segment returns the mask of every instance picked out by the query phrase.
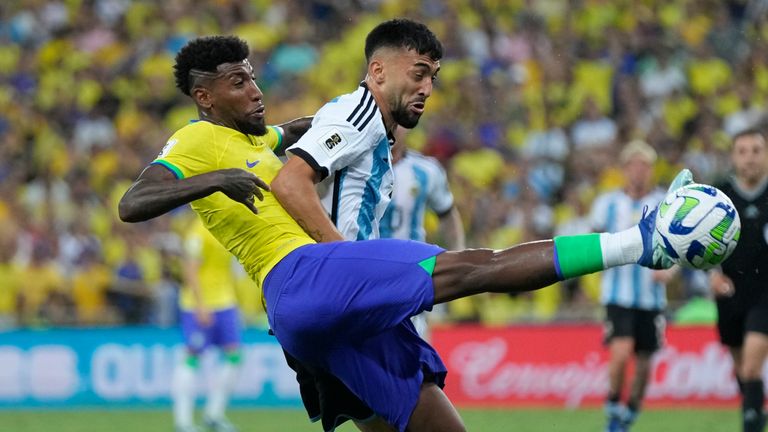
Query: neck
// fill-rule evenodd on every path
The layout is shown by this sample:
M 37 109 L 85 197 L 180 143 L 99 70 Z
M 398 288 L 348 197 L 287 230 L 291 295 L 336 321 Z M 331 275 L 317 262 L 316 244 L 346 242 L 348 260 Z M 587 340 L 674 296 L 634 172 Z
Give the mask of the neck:
M 625 188 L 625 192 L 628 196 L 634 200 L 637 200 L 645 196 L 649 191 L 647 188 L 643 187 L 635 187 L 629 186 Z
M 231 129 L 238 130 L 235 124 L 230 124 L 223 120 L 217 118 L 209 113 L 205 112 L 206 111 L 199 110 L 198 114 L 199 120 L 208 122 L 219 126 L 226 127 Z
M 368 76 L 366 76 L 365 81 L 366 85 L 371 92 L 378 107 L 381 113 L 387 133 L 392 135 L 397 125 L 382 93 L 382 89 Z

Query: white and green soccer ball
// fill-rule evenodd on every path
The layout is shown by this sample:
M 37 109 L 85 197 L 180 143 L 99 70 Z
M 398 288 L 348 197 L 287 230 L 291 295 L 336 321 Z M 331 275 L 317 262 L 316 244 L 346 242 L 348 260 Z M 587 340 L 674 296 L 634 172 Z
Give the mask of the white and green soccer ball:
M 662 240 L 665 252 L 674 262 L 684 267 L 699 269 L 708 269 L 718 265 L 730 256 L 736 247 L 739 239 L 741 226 L 738 213 L 730 198 L 718 189 L 710 185 L 691 183 L 668 193 L 663 202 L 659 205 L 656 221 L 656 229 Z

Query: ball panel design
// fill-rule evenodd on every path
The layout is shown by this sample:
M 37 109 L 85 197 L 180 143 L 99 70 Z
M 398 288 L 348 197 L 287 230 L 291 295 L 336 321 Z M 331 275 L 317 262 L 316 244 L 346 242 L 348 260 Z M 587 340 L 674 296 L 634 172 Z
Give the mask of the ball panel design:
M 731 254 L 737 245 L 740 233 L 740 222 L 738 214 L 730 199 L 721 191 L 713 186 L 698 184 L 691 184 L 682 187 L 668 194 L 660 205 L 656 223 L 656 229 L 661 238 L 665 252 L 677 263 L 688 268 L 707 269 L 719 264 Z

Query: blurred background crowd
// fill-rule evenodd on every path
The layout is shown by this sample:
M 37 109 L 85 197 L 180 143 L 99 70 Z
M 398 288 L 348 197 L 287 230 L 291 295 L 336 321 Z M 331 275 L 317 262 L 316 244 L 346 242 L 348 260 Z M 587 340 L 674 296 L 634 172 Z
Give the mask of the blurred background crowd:
M 560 233 L 590 232 L 587 215 L 595 194 L 621 186 L 622 174 L 616 158 L 624 144 L 638 138 L 649 142 L 659 154 L 654 176 L 661 186 L 682 166 L 690 168 L 700 182 L 712 182 L 728 174 L 729 136 L 743 129 L 764 126 L 768 88 L 768 1 L 760 0 L 214 0 L 13 0 L 0 2 L 0 327 L 17 326 L 140 324 L 172 325 L 176 318 L 175 299 L 181 282 L 180 247 L 192 215 L 186 208 L 144 224 L 123 224 L 116 217 L 116 202 L 142 168 L 154 158 L 172 132 L 197 115 L 191 102 L 173 87 L 172 58 L 189 38 L 210 34 L 236 34 L 250 43 L 257 80 L 265 94 L 271 124 L 312 113 L 334 96 L 352 91 L 364 76 L 364 35 L 382 19 L 404 15 L 424 22 L 443 40 L 446 51 L 436 88 L 420 125 L 407 135 L 408 145 L 440 160 L 446 167 L 467 232 L 467 246 L 499 248 Z M 498 323 L 599 319 L 597 278 L 590 277 L 523 296 L 487 295 L 451 305 L 445 320 Z M 669 287 L 670 312 L 707 293 L 699 275 L 685 272 Z M 242 306 L 250 323 L 263 323 L 257 289 L 242 275 Z

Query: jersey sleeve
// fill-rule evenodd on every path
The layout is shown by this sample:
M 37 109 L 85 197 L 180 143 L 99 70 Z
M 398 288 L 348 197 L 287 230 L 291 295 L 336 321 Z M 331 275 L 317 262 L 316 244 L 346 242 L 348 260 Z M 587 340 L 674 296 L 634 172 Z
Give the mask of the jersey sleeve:
M 435 161 L 429 161 L 434 164 L 433 173 L 433 178 L 434 180 L 429 191 L 427 205 L 440 217 L 446 215 L 453 208 L 454 202 L 454 198 L 450 189 L 446 173 L 442 167 Z
M 264 138 L 265 138 L 266 143 L 273 152 L 275 152 L 281 147 L 283 140 L 284 136 L 284 132 L 282 127 L 275 125 L 270 125 L 267 129 L 267 133 Z
M 218 159 L 216 143 L 213 130 L 206 125 L 193 127 L 188 126 L 180 130 L 170 138 L 152 164 L 161 165 L 170 170 L 178 178 L 185 178 L 217 169 Z
M 194 230 L 188 234 L 184 241 L 184 251 L 186 256 L 191 259 L 199 260 L 202 255 L 203 243 L 203 239 L 201 235 L 195 230 Z
M 607 230 L 607 214 L 606 216 L 608 199 L 607 195 L 601 195 L 595 200 L 591 208 L 589 220 L 592 229 L 597 232 L 601 232 Z
M 349 166 L 358 158 L 371 151 L 379 141 L 365 138 L 370 129 L 360 130 L 350 123 L 346 122 L 342 119 L 333 119 L 328 116 L 323 117 L 315 117 L 311 128 L 294 144 L 285 152 L 302 159 L 316 171 L 320 174 L 321 180 L 325 178 L 331 173 Z

